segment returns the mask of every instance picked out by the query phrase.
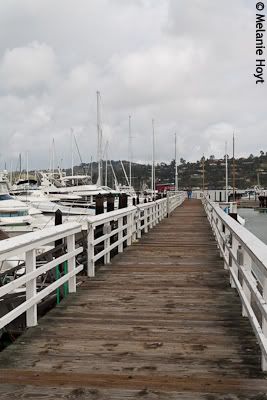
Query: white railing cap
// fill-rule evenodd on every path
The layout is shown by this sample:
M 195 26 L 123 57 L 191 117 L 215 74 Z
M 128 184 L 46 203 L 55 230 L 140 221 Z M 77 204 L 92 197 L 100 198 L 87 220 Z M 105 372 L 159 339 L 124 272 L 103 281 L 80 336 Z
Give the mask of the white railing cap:
M 89 224 L 95 224 L 108 222 L 112 220 L 116 219 L 119 217 L 125 216 L 135 211 L 136 211 L 136 206 L 129 206 L 129 207 L 101 214 L 93 216 L 88 217 L 87 220 Z
M 158 201 L 154 201 L 156 202 L 150 202 L 144 203 L 137 205 L 138 210 L 139 209 L 143 209 L 148 208 L 154 206 L 155 206 L 155 203 L 156 205 Z
M 75 233 L 81 232 L 83 226 L 74 222 L 69 223 L 65 223 L 57 226 L 45 228 L 37 231 L 24 234 L 23 235 L 10 238 L 0 241 L 0 261 L 6 260 L 10 256 L 21 254 L 28 251 L 32 250 L 38 246 L 42 246 L 49 243 Z
M 252 258 L 257 264 L 257 265 L 261 264 L 264 268 L 262 272 L 267 276 L 267 245 L 258 238 L 235 220 L 230 216 L 225 213 L 220 207 L 219 205 L 214 203 L 207 199 L 208 203 L 214 209 L 216 213 L 223 221 L 231 233 L 235 235 L 239 240 L 243 246 L 248 252 Z

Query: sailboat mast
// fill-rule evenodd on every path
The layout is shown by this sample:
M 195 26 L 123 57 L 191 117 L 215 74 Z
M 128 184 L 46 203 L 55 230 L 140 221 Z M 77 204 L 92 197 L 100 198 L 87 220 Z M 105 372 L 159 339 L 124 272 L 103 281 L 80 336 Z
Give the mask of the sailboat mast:
M 54 173 L 55 165 L 54 167 L 55 159 L 55 141 L 53 137 L 52 146 L 52 177 L 54 177 Z
M 10 173 L 10 183 L 12 187 L 13 181 L 13 163 L 11 160 Z
M 233 135 L 233 168 L 232 172 L 233 186 L 233 201 L 235 201 L 235 196 L 236 198 L 235 193 L 235 141 L 234 132 Z
M 26 153 L 26 177 L 27 183 L 29 180 L 29 172 L 28 157 L 28 150 Z
M 91 181 L 92 183 L 93 173 L 93 158 L 91 155 L 91 163 L 90 168 L 91 170 L 90 174 L 91 172 Z
M 102 170 L 101 166 L 102 150 L 102 135 L 100 117 L 100 93 L 101 92 L 97 91 L 97 126 L 98 144 L 97 152 L 98 154 L 98 179 L 97 181 L 98 185 L 102 186 Z
M 226 167 L 225 174 L 225 200 L 227 203 L 228 199 L 228 163 L 227 146 L 227 140 L 225 143 L 225 169 Z
M 178 191 L 178 177 L 177 162 L 177 136 L 175 132 L 175 191 Z
M 132 143 L 131 126 L 131 116 L 129 116 L 129 178 L 130 186 L 132 186 Z
M 105 147 L 105 159 L 106 157 L 105 166 L 105 185 L 107 188 L 108 180 L 108 147 L 109 143 L 107 140 Z
M 21 178 L 22 166 L 22 162 L 21 153 L 19 153 L 19 166 L 20 176 Z
M 155 134 L 154 123 L 154 119 L 152 119 L 152 163 L 151 180 L 151 188 L 152 194 L 154 197 L 155 191 Z
M 205 158 L 203 153 L 202 162 L 202 190 L 204 194 L 205 188 Z
M 71 129 L 71 166 L 72 176 L 74 176 L 74 151 L 73 146 L 74 148 L 73 143 L 73 129 Z

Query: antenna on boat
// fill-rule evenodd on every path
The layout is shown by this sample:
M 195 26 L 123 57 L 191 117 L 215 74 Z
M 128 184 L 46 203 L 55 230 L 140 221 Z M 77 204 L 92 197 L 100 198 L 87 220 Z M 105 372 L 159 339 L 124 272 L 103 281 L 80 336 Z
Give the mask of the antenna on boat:
M 234 131 L 233 133 L 233 167 L 232 171 L 233 187 L 233 201 L 235 201 L 235 140 Z
M 228 162 L 227 145 L 227 140 L 225 143 L 225 169 L 226 167 L 225 172 L 225 200 L 227 203 L 228 199 Z
M 152 194 L 154 197 L 155 191 L 155 134 L 154 123 L 154 119 L 152 119 L 152 163 L 151 180 L 151 188 Z
M 175 132 L 175 190 L 177 193 L 178 189 L 178 176 L 177 161 L 177 135 Z

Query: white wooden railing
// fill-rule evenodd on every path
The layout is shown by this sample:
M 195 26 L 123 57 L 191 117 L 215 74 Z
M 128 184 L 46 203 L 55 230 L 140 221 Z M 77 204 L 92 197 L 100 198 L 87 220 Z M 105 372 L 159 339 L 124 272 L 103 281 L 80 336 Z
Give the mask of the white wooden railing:
M 117 247 L 119 253 L 123 252 L 125 242 L 128 246 L 137 239 L 141 238 L 142 233 L 146 233 L 156 225 L 164 218 L 171 214 L 175 208 L 182 204 L 185 198 L 185 193 L 179 193 L 177 194 L 169 194 L 166 198 L 158 200 L 154 202 L 144 203 L 137 206 L 131 206 L 127 208 L 110 212 L 105 214 L 94 216 L 88 218 L 88 267 L 87 272 L 89 277 L 95 276 L 95 262 L 103 257 L 104 264 L 110 263 L 111 251 Z M 101 250 L 97 253 L 97 246 L 101 245 Z M 98 231 L 98 235 L 94 234 Z
M 229 270 L 230 274 L 230 284 L 238 291 L 242 304 L 242 315 L 249 318 L 262 352 L 262 370 L 267 371 L 267 246 L 259 239 L 222 210 L 218 204 L 210 201 L 205 197 L 203 200 L 204 207 L 219 247 L 220 253 L 224 260 L 225 269 Z
M 15 308 L 0 318 L 0 330 L 26 312 L 26 327 L 37 325 L 37 305 L 46 297 L 57 290 L 64 283 L 68 282 L 68 291 L 71 293 L 76 291 L 76 275 L 83 270 L 83 265 L 76 265 L 76 256 L 83 252 L 83 247 L 75 248 L 75 234 L 81 232 L 82 226 L 77 223 L 69 223 L 45 229 L 41 231 L 32 232 L 21 236 L 4 240 L 0 244 L 0 263 L 15 257 L 25 260 L 25 274 L 0 287 L 0 302 L 3 297 L 21 289 L 25 292 L 25 300 Z M 151 229 L 183 202 L 185 195 L 181 193 L 169 195 L 163 199 L 99 215 L 88 218 L 88 276 L 95 276 L 95 262 L 103 257 L 105 264 L 110 262 L 112 249 L 117 248 L 119 253 L 123 251 L 125 245 L 129 245 Z M 37 250 L 44 246 L 53 246 L 55 241 L 64 239 L 66 243 L 67 253 L 59 256 L 37 268 L 36 263 Z M 38 279 L 45 274 L 63 263 L 67 263 L 67 270 L 64 275 L 43 289 L 38 292 Z
M 176 194 L 172 194 L 169 192 L 167 196 L 167 213 L 168 215 L 172 213 L 177 207 L 181 205 L 187 196 L 185 192 L 180 192 Z
M 0 302 L 2 297 L 13 292 L 19 288 L 24 288 L 26 293 L 26 300 L 9 312 L 0 318 L 0 330 L 25 312 L 26 312 L 26 323 L 27 327 L 33 326 L 37 325 L 37 304 L 43 299 L 65 283 L 68 282 L 68 292 L 76 292 L 76 276 L 83 268 L 82 264 L 77 267 L 75 257 L 83 251 L 82 247 L 75 249 L 75 234 L 82 231 L 81 225 L 76 223 L 67 223 L 62 225 L 30 233 L 17 237 L 4 240 L 0 242 L 0 262 L 8 259 L 12 257 L 25 254 L 25 274 L 22 276 L 0 287 Z M 59 239 L 65 239 L 67 246 L 67 253 L 54 259 L 38 268 L 36 268 L 36 250 L 43 246 L 52 244 Z M 37 293 L 37 278 L 56 267 L 67 261 L 67 270 L 65 275 L 42 290 Z

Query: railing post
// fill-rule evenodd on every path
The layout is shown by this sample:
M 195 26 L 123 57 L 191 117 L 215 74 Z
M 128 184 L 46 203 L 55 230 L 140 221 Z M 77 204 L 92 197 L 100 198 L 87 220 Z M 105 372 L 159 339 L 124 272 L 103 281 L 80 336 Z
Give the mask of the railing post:
M 238 278 L 238 269 L 237 260 L 236 262 L 238 255 L 238 242 L 235 236 L 232 233 L 232 254 L 233 254 L 231 266 L 233 274 Z M 236 286 L 234 281 L 231 277 L 230 283 L 232 288 L 236 288 Z
M 240 261 L 242 262 L 243 267 L 240 268 L 244 270 L 244 272 L 245 272 L 252 277 L 251 272 L 251 259 L 248 254 L 247 252 L 242 252 L 242 256 L 243 256 Z M 249 288 L 246 283 L 245 279 L 243 277 L 242 284 L 242 288 L 247 299 L 248 299 L 249 303 L 250 305 L 251 303 L 251 292 Z M 242 304 L 242 316 L 247 317 L 248 317 L 247 311 L 246 310 L 244 306 Z
M 167 204 L 167 217 L 169 217 L 170 213 L 170 194 L 171 193 L 167 192 L 167 196 L 166 200 Z
M 147 233 L 148 231 L 148 210 L 146 207 L 144 210 L 144 232 Z
M 30 273 L 36 270 L 36 250 L 34 249 L 27 252 L 26 253 L 25 262 L 26 270 L 26 274 Z M 33 306 L 29 308 L 26 312 L 26 323 L 27 327 L 37 326 L 37 304 L 34 304 Z M 36 278 L 34 278 L 26 283 L 26 300 L 30 300 L 32 298 L 36 296 L 37 291 L 36 282 Z
M 154 226 L 156 226 L 158 222 L 158 209 L 157 204 L 155 199 L 154 210 Z
M 141 211 L 139 207 L 137 210 L 137 238 L 140 239 L 142 235 L 141 226 L 141 219 L 140 221 L 141 215 Z
M 133 221 L 132 217 L 133 213 L 129 213 L 131 214 L 128 214 L 126 218 L 127 218 L 127 246 L 130 246 L 132 243 L 132 239 L 133 225 Z
M 75 249 L 75 235 L 73 234 L 67 237 L 67 252 L 73 252 Z M 74 274 L 69 280 L 69 293 L 75 293 L 76 291 L 76 274 Z M 71 272 L 75 270 L 76 263 L 75 259 L 75 255 L 68 260 L 68 272 Z
M 109 222 L 105 224 L 104 223 L 103 230 L 103 235 L 109 235 L 111 232 L 111 223 Z M 110 262 L 110 251 L 107 251 L 104 256 L 104 264 L 109 264 Z M 108 237 L 108 238 L 104 240 L 104 249 L 107 250 L 110 246 L 110 237 Z
M 134 213 L 133 211 L 131 214 L 132 232 L 132 241 L 136 241 L 137 237 L 137 221 L 136 223 L 137 208 Z
M 147 214 L 149 217 L 149 229 L 152 229 L 153 225 L 152 220 L 153 217 L 152 212 L 153 206 L 152 208 L 151 204 L 147 210 Z
M 104 264 L 109 264 L 110 262 L 110 251 L 108 251 L 104 256 Z M 105 238 L 104 244 L 104 248 L 107 249 L 110 245 L 110 237 L 106 239 Z
M 123 223 L 123 217 L 119 217 L 118 222 L 118 230 L 119 228 L 118 236 L 118 240 L 122 240 L 123 238 L 123 229 L 122 231 Z M 118 246 L 118 252 L 121 253 L 123 252 L 123 242 L 121 242 Z
M 262 313 L 262 331 L 266 339 L 267 335 L 267 322 L 264 313 Z M 264 276 L 263 281 L 263 298 L 267 303 L 267 280 L 266 276 Z M 262 363 L 261 361 L 262 369 L 263 371 L 267 371 L 267 360 L 265 356 L 262 351 Z
M 87 244 L 87 273 L 88 277 L 93 277 L 95 276 L 95 272 L 94 253 L 94 228 L 92 224 L 88 223 L 88 227 Z

